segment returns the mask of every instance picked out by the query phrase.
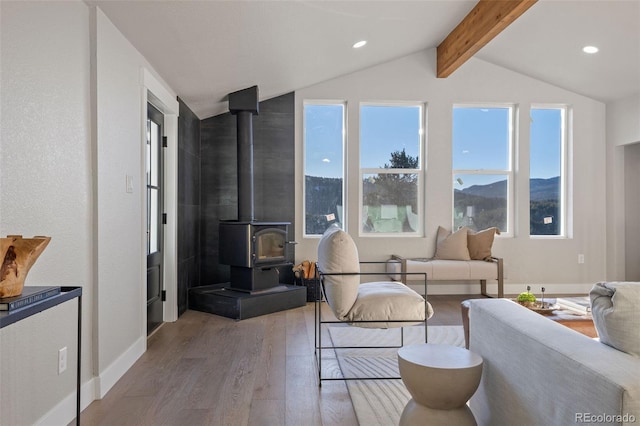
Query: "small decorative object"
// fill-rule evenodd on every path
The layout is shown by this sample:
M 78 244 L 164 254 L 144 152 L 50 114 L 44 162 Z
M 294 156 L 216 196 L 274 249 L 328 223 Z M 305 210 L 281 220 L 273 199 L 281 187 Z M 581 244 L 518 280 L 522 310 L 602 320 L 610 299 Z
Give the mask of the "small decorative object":
M 535 303 L 537 299 L 536 298 L 530 291 L 531 287 L 527 285 L 527 291 L 525 292 L 520 293 L 517 297 L 516 301 L 520 304 L 527 307 Z
M 546 288 L 542 287 L 542 296 L 541 301 L 538 301 L 534 295 L 530 293 L 531 287 L 527 285 L 527 292 L 520 293 L 515 301 L 531 310 L 541 314 L 547 315 L 551 314 L 554 310 L 558 309 L 558 306 L 544 301 L 544 294 Z
M 311 302 L 316 301 L 319 284 L 319 278 L 317 277 L 316 262 L 308 260 L 304 260 L 299 264 L 294 266 L 293 269 L 294 275 L 300 284 L 306 286 L 307 290 L 307 302 Z
M 4 298 L 18 296 L 22 293 L 26 277 L 30 269 L 51 240 L 51 237 L 40 236 L 36 236 L 32 238 L 24 238 L 18 235 L 9 235 L 5 238 L 0 238 L 0 259 L 2 261 L 0 268 L 0 298 Z

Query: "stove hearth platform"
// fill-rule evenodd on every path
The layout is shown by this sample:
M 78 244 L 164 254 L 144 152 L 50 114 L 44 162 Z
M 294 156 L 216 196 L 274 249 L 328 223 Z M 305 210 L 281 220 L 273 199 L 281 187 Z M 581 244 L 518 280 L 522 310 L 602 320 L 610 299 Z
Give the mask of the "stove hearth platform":
M 256 292 L 250 292 L 235 290 L 229 287 L 229 283 L 192 287 L 189 292 L 189 308 L 200 311 L 214 314 L 237 320 L 241 320 L 294 308 L 306 306 L 306 287 L 282 284 L 267 290 Z

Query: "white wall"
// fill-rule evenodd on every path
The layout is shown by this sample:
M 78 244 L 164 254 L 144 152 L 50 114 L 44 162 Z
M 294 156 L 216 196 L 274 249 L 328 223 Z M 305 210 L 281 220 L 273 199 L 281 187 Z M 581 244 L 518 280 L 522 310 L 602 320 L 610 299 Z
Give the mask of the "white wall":
M 608 222 L 607 223 L 607 278 L 613 280 L 626 280 L 626 274 L 626 237 L 625 218 L 626 200 L 625 192 L 629 183 L 625 177 L 625 147 L 640 141 L 640 94 L 607 104 L 607 194 L 606 201 Z
M 640 93 L 632 96 L 612 102 L 607 105 L 607 137 L 608 143 L 617 146 L 640 142 Z
M 624 251 L 625 255 L 625 271 L 624 280 L 629 281 L 640 281 L 640 222 L 636 219 L 640 206 L 640 171 L 640 143 L 624 145 L 624 158 L 625 182 L 629 183 L 625 185 L 624 204 L 625 209 L 624 216 L 632 219 L 627 221 L 626 220 L 624 229 L 625 243 Z
M 87 382 L 92 377 L 91 332 L 93 321 L 92 299 L 94 295 L 93 268 L 92 206 L 93 202 L 90 123 L 89 10 L 83 2 L 0 2 L 1 107 L 0 122 L 0 234 L 47 235 L 53 237 L 49 245 L 29 272 L 26 285 L 71 285 L 84 287 L 82 379 Z M 75 392 L 75 386 L 65 386 L 66 376 L 57 376 L 57 344 L 64 344 L 65 327 L 70 329 L 75 342 L 75 321 L 47 314 L 48 320 L 58 327 L 27 327 L 21 338 L 43 342 L 46 346 L 46 359 L 53 361 L 45 366 L 40 364 L 43 354 L 3 340 L 0 370 L 0 382 L 5 383 L 13 363 L 17 362 L 23 374 L 29 369 L 40 372 L 48 378 L 37 392 L 30 394 L 26 408 L 23 401 L 17 401 L 12 424 L 31 424 L 54 407 L 62 392 Z M 24 396 L 22 388 L 11 388 L 12 394 Z M 3 329 L 3 335 L 10 335 L 15 324 Z M 59 327 L 61 336 L 47 335 Z M 4 386 L 0 397 L 4 402 L 7 397 Z M 3 406 L 2 423 L 8 418 Z M 69 413 L 75 415 L 75 405 L 71 405 Z M 73 382 L 75 371 L 67 370 Z M 33 335 L 37 330 L 43 335 Z
M 147 83 L 152 82 L 159 97 L 177 108 L 176 95 L 98 8 L 90 7 L 82 1 L 54 2 L 0 2 L 1 29 L 0 202 L 0 234 L 49 235 L 53 239 L 29 274 L 27 284 L 79 285 L 83 287 L 82 407 L 106 393 L 146 349 L 145 301 L 146 281 L 144 215 L 143 124 L 146 117 Z M 16 424 L 33 424 L 34 420 L 46 424 L 63 424 L 75 416 L 75 399 L 61 396 L 76 390 L 61 385 L 61 380 L 47 380 L 38 394 L 28 401 L 29 413 L 18 412 Z M 34 362 L 38 370 L 57 367 L 57 351 L 46 356 L 53 364 L 43 367 L 36 355 L 16 346 L 15 351 L 3 347 L 0 374 L 7 378 L 12 364 L 5 361 L 10 356 L 20 357 L 21 366 Z M 63 344 L 66 334 L 39 336 L 32 326 L 27 333 L 29 339 L 46 339 L 53 347 Z M 134 192 L 128 194 L 125 189 L 126 174 L 134 177 Z M 170 128 L 175 140 L 177 131 L 175 115 Z M 24 395 L 27 388 L 11 389 L 17 395 Z M 6 387 L 2 387 L 1 400 L 6 401 Z M 12 336 L 11 325 L 2 334 Z M 25 406 L 24 400 L 9 409 Z
M 143 264 L 143 237 L 144 233 L 141 176 L 143 167 L 141 135 L 143 122 L 140 77 L 140 65 L 139 54 L 98 9 L 96 19 L 96 86 L 97 123 L 96 130 L 96 190 L 97 287 L 96 336 L 96 372 L 100 379 L 99 387 L 109 389 L 110 377 L 118 376 L 109 372 L 112 365 L 122 354 L 130 354 L 128 363 L 134 361 L 146 348 L 143 311 L 144 297 L 142 284 L 146 279 L 145 268 Z M 133 193 L 127 193 L 125 184 L 127 175 L 134 177 Z
M 347 101 L 348 172 L 352 177 L 358 174 L 358 103 L 362 101 L 419 101 L 428 103 L 427 169 L 425 194 L 426 198 L 426 238 L 392 238 L 358 237 L 358 186 L 357 179 L 350 179 L 347 185 L 348 229 L 358 245 L 362 260 L 383 260 L 393 253 L 414 257 L 426 257 L 433 255 L 435 233 L 438 225 L 451 226 L 452 206 L 451 133 L 451 110 L 454 103 L 495 102 L 516 103 L 520 108 L 518 145 L 516 163 L 516 233 L 512 237 L 498 238 L 494 244 L 494 254 L 504 258 L 507 292 L 518 293 L 529 283 L 538 291 L 541 285 L 558 292 L 587 291 L 594 282 L 605 278 L 606 239 L 605 180 L 605 106 L 601 103 L 473 58 L 447 79 L 436 79 L 435 74 L 435 48 L 296 91 L 296 144 L 302 147 L 302 102 L 308 99 L 338 99 Z M 573 194 L 572 237 L 564 239 L 530 239 L 528 235 L 529 107 L 533 103 L 569 104 L 573 113 L 573 149 L 570 154 L 573 167 Z M 297 149 L 296 194 L 299 204 L 296 219 L 297 260 L 316 258 L 317 238 L 302 238 L 302 193 L 302 149 Z M 585 254 L 585 264 L 579 265 L 576 259 L 579 253 Z
M 96 368 L 98 397 L 102 397 L 146 349 L 146 276 L 145 179 L 143 147 L 145 133 L 147 90 L 145 86 L 145 75 L 154 74 L 162 92 L 174 100 L 177 109 L 176 95 L 155 73 L 150 65 L 99 9 L 95 9 L 95 28 L 96 132 L 96 181 L 95 228 L 97 243 L 97 302 L 95 315 L 97 320 L 96 339 Z M 125 184 L 127 174 L 134 179 L 133 192 L 127 193 Z M 178 134 L 174 119 L 173 135 Z

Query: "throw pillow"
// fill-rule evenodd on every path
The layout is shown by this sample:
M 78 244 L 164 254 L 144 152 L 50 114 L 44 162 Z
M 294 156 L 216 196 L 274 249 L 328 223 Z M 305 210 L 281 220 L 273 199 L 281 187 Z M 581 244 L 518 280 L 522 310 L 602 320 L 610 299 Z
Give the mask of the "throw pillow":
M 318 269 L 322 274 L 360 273 L 359 257 L 356 245 L 350 235 L 334 224 L 325 231 L 318 245 Z M 327 302 L 338 319 L 342 321 L 351 309 L 357 298 L 360 281 L 360 275 L 323 275 L 323 283 Z
M 640 334 L 638 330 L 640 326 L 640 311 L 638 307 L 640 303 L 640 282 L 598 282 L 589 293 L 592 307 L 592 315 L 595 327 L 601 342 L 617 349 L 640 358 Z
M 492 246 L 495 234 L 500 234 L 498 227 L 493 227 L 481 231 L 475 232 L 471 230 L 468 231 L 467 240 L 468 247 L 470 258 L 473 260 L 491 260 L 492 254 Z
M 467 234 L 468 228 L 464 227 L 452 233 L 441 227 L 439 227 L 436 242 L 437 244 L 434 259 L 445 260 L 470 260 L 469 251 L 467 247 Z

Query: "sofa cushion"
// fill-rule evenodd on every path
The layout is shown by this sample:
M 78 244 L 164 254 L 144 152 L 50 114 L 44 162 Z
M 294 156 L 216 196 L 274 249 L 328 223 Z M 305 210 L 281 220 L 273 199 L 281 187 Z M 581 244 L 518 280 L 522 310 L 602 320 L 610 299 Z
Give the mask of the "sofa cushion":
M 470 258 L 473 260 L 490 260 L 492 256 L 492 246 L 495 234 L 500 234 L 499 228 L 495 227 L 476 232 L 468 229 L 467 242 Z
M 318 265 L 320 272 L 324 274 L 341 273 L 360 273 L 359 258 L 357 248 L 351 236 L 336 225 L 332 225 L 324 233 L 318 245 Z M 360 282 L 360 277 L 356 275 L 339 276 L 323 275 L 324 286 L 327 302 L 338 319 L 343 320 L 353 305 L 358 295 L 358 289 Z
M 617 349 L 640 358 L 640 300 L 640 282 L 598 282 L 589 293 L 592 307 L 592 314 L 595 327 L 601 342 Z
M 470 260 L 469 251 L 467 247 L 467 236 L 468 228 L 464 227 L 452 233 L 439 225 L 436 240 L 436 249 L 434 259 L 449 260 Z

